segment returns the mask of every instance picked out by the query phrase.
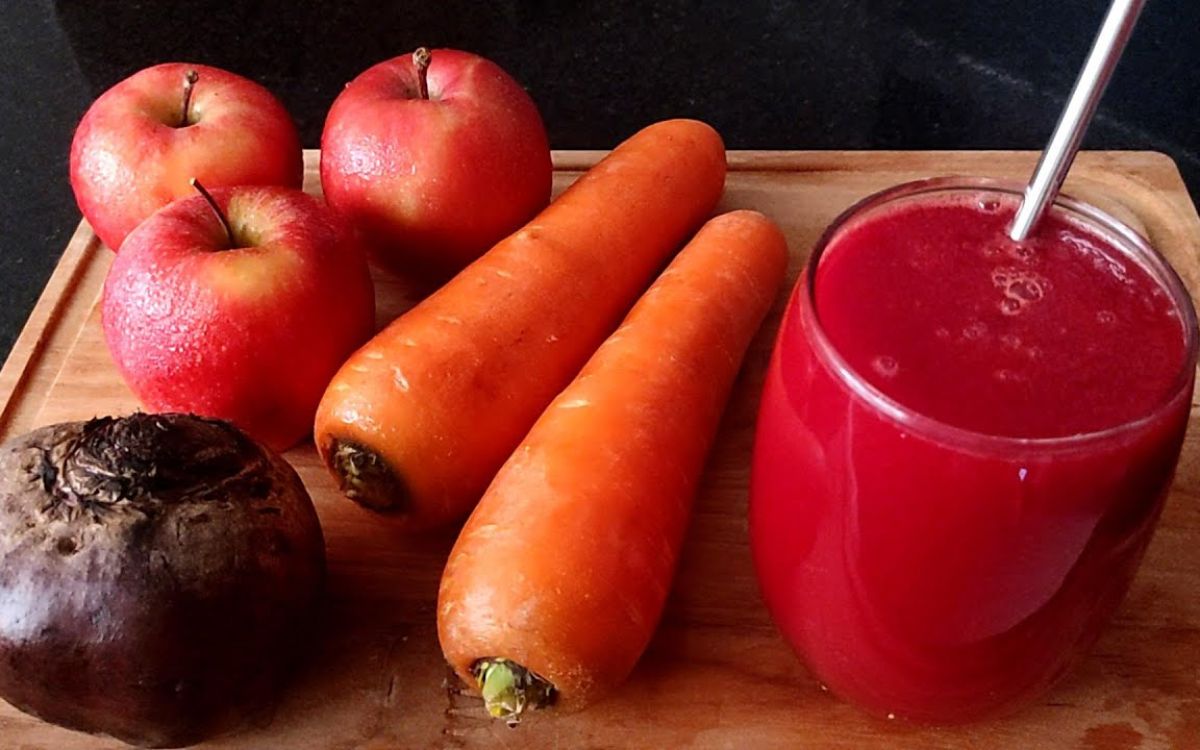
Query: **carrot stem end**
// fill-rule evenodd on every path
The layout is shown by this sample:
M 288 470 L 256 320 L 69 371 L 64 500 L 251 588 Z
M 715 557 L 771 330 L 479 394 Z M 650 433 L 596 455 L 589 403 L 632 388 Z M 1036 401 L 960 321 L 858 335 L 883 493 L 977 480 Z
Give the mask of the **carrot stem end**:
M 557 690 L 550 682 L 522 666 L 504 658 L 480 659 L 472 669 L 489 715 L 504 720 L 511 726 L 516 725 L 526 708 L 540 708 L 553 704 Z
M 369 448 L 353 442 L 334 440 L 329 452 L 331 468 L 338 479 L 341 492 L 352 500 L 370 509 L 382 512 L 401 512 L 407 505 L 408 492 L 404 484 L 384 459 Z

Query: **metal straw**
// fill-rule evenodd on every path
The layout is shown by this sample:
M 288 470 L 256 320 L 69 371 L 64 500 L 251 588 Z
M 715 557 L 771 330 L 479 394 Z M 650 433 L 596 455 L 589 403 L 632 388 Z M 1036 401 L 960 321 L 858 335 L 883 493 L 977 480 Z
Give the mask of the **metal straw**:
M 1113 0 L 1050 140 L 1042 153 L 1009 231 L 1010 238 L 1019 242 L 1025 240 L 1059 192 L 1113 71 L 1133 30 L 1146 0 Z

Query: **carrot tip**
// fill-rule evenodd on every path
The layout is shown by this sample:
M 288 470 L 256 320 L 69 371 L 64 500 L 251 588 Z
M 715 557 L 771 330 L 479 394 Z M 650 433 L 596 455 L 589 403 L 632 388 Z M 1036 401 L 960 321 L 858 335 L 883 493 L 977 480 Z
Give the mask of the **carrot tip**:
M 515 726 L 519 721 L 521 715 L 528 707 L 541 708 L 553 704 L 557 695 L 555 687 L 544 678 L 514 662 L 500 658 L 489 658 L 476 661 L 471 670 L 475 677 L 490 716 L 504 720 L 511 726 Z
M 370 509 L 382 512 L 400 512 L 407 506 L 408 491 L 404 484 L 383 458 L 364 446 L 351 442 L 334 439 L 329 450 L 331 468 L 339 482 L 339 488 L 345 496 Z

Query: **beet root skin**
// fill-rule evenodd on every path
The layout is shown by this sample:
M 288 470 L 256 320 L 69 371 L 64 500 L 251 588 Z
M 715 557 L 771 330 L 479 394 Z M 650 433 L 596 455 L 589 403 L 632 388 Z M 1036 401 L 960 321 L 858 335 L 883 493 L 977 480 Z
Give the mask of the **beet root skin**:
M 267 711 L 314 630 L 325 576 L 324 542 L 315 510 L 295 471 L 278 455 L 258 445 L 227 423 L 183 415 L 140 415 L 62 424 L 40 428 L 0 446 L 0 696 L 20 709 L 56 724 L 152 747 L 183 746 L 237 727 Z

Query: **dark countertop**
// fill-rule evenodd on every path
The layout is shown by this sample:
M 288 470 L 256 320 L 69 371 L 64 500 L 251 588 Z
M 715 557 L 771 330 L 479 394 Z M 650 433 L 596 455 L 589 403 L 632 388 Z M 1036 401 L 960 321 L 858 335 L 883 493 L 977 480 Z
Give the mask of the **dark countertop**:
M 161 3 L 150 0 L 19 0 L 0 9 L 0 155 L 0 356 L 5 356 L 79 219 L 66 177 L 67 152 L 74 126 L 91 100 L 114 82 L 154 62 L 185 60 L 217 65 L 256 79 L 279 95 L 298 122 L 306 146 L 317 146 L 325 111 L 344 83 L 372 63 L 423 45 L 469 49 L 497 61 L 526 86 L 539 104 L 554 148 L 607 148 L 652 120 L 675 116 L 699 117 L 719 128 L 730 148 L 865 149 L 1041 148 L 1102 16 L 1107 0 L 993 2 L 849 0 L 634 1 L 630 0 L 464 0 L 307 2 L 194 0 Z M 1200 48 L 1195 43 L 1200 3 L 1150 2 L 1084 147 L 1163 150 L 1177 161 L 1194 196 L 1200 195 Z

